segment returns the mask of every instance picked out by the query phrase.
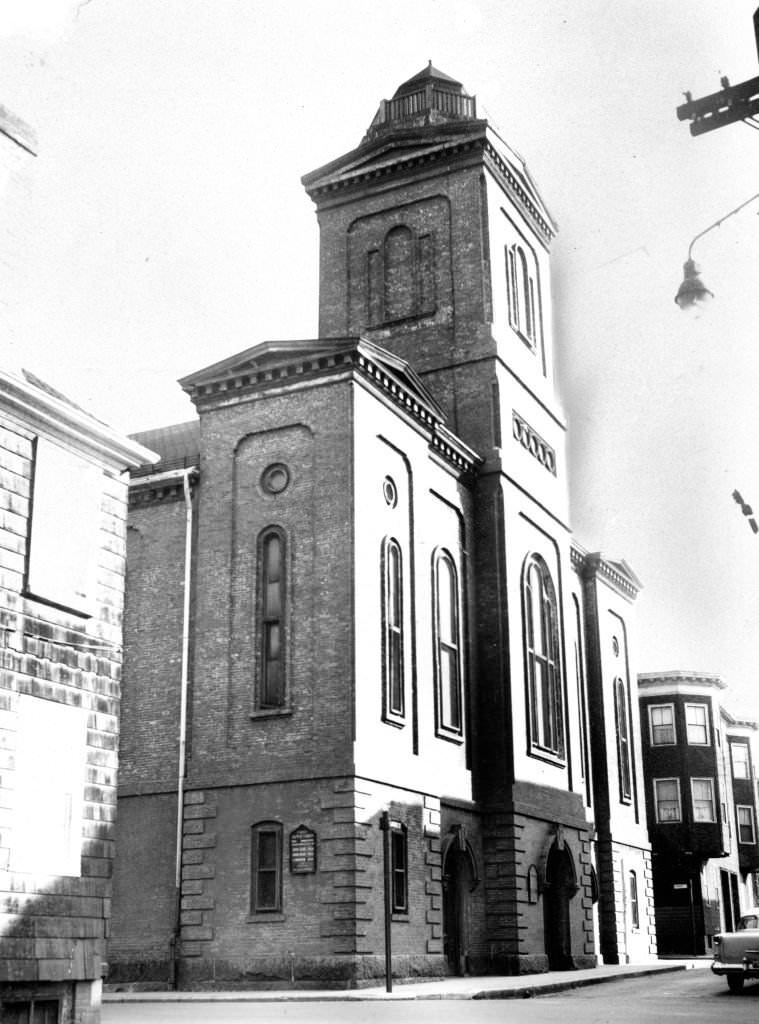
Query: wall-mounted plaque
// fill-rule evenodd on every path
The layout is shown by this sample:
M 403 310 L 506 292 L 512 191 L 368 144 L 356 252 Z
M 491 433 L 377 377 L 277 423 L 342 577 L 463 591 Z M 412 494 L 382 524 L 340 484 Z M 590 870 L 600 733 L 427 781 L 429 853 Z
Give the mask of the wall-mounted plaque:
M 312 873 L 316 871 L 316 833 L 305 826 L 301 825 L 290 833 L 290 871 L 295 874 L 306 873 Z

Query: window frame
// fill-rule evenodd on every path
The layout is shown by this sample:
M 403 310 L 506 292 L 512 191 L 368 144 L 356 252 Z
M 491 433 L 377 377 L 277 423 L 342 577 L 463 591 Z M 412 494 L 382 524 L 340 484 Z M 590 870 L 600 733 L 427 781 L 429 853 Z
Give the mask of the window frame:
M 751 765 L 749 744 L 743 740 L 729 740 L 730 751 L 731 769 L 732 779 L 751 781 Z M 734 750 L 739 748 L 745 752 L 745 760 L 736 761 L 734 754 Z M 740 774 L 736 772 L 736 765 L 745 766 L 745 774 Z
M 711 745 L 708 706 L 705 702 L 686 702 L 684 706 L 686 741 L 688 746 L 707 746 Z M 704 718 L 703 723 L 694 724 L 689 721 L 689 712 L 694 709 L 698 709 L 703 712 Z M 705 740 L 695 740 L 691 738 L 691 728 L 704 729 Z
M 690 782 L 693 819 L 694 824 L 717 824 L 716 810 L 715 787 L 713 777 L 691 777 Z M 701 818 L 696 816 L 696 806 L 697 802 L 694 783 L 708 783 L 710 792 L 710 797 L 709 802 L 711 809 L 711 818 Z M 698 800 L 699 804 L 707 803 L 702 798 Z
M 654 806 L 655 820 L 657 824 L 665 825 L 682 823 L 682 803 L 680 781 L 679 777 L 662 777 L 653 779 Z M 674 783 L 676 788 L 677 800 L 677 817 L 662 818 L 660 814 L 660 800 L 658 792 L 658 786 L 663 783 Z M 667 802 L 671 803 L 673 801 L 669 800 Z
M 664 703 L 660 704 L 648 704 L 649 728 L 649 737 L 651 746 L 674 746 L 677 742 L 677 732 L 675 716 L 675 707 L 673 703 Z M 671 714 L 671 723 L 662 725 L 653 722 L 653 711 L 661 711 L 667 708 Z M 672 732 L 672 739 L 664 741 L 657 740 L 655 730 L 671 728 Z
M 283 903 L 282 891 L 283 887 L 283 827 L 281 822 L 266 820 L 251 825 L 250 896 L 249 911 L 252 916 L 268 915 L 282 913 Z M 274 900 L 272 905 L 262 905 L 259 901 L 260 888 L 259 884 L 261 872 L 274 873 Z M 261 867 L 261 837 L 274 835 L 274 868 Z
M 615 702 L 615 716 L 618 763 L 620 802 L 624 804 L 630 804 L 632 800 L 632 768 L 630 722 L 627 703 L 627 689 L 624 681 L 621 677 L 617 677 L 614 682 Z
M 406 708 L 405 691 L 405 673 L 404 598 L 403 587 L 404 581 L 402 549 L 397 539 L 389 536 L 383 539 L 381 547 L 381 638 L 382 686 L 383 690 L 382 705 L 383 720 L 390 724 L 401 726 L 405 725 Z M 395 566 L 395 579 L 393 572 Z
M 736 804 L 737 841 L 741 845 L 756 845 L 756 826 L 754 808 L 751 804 Z M 741 811 L 747 811 L 749 819 L 748 824 L 751 830 L 751 839 L 742 839 L 742 829 L 746 827 L 746 823 L 741 823 L 740 816 Z
M 505 247 L 505 265 L 507 289 L 508 319 L 511 326 L 529 349 L 533 352 L 537 351 L 540 337 L 538 308 L 536 304 L 536 291 L 539 295 L 537 260 L 533 251 L 518 241 Z
M 557 592 L 547 563 L 539 554 L 532 552 L 525 559 L 522 575 L 523 635 L 525 657 L 525 679 L 527 702 L 527 720 L 528 754 L 561 765 L 566 764 L 566 749 L 565 706 L 559 630 L 559 613 Z M 540 620 L 539 651 L 536 641 L 532 576 L 534 570 L 537 579 Z
M 393 916 L 406 916 L 409 912 L 409 882 L 408 859 L 408 830 L 405 824 L 390 826 L 390 864 L 391 886 L 391 909 Z
M 637 874 L 635 870 L 629 870 L 628 876 L 631 918 L 631 925 L 634 930 L 640 930 L 639 894 L 638 893 Z
M 257 545 L 258 564 L 257 578 L 256 635 L 258 644 L 255 697 L 255 712 L 264 715 L 288 713 L 288 643 L 287 612 L 289 596 L 289 554 L 286 533 L 280 526 L 270 525 L 260 532 Z M 270 664 L 274 660 L 267 656 L 275 628 L 278 632 L 278 657 L 275 662 L 279 668 L 280 677 L 278 685 L 279 697 L 276 701 L 271 696 Z M 278 566 L 278 579 L 271 580 L 266 559 L 268 546 L 275 539 L 279 545 Z M 267 606 L 269 587 L 273 582 L 279 585 L 278 612 Z
M 433 643 L 435 690 L 436 732 L 439 737 L 463 743 L 464 731 L 464 686 L 461 611 L 462 604 L 458 569 L 454 557 L 447 548 L 437 548 L 433 554 L 432 578 L 433 588 Z M 444 564 L 448 569 L 451 590 L 448 603 L 451 617 L 444 637 L 441 619 L 442 610 L 441 593 L 441 568 Z M 450 675 L 447 679 L 448 692 L 444 695 L 443 661 L 454 671 L 454 682 L 451 686 Z

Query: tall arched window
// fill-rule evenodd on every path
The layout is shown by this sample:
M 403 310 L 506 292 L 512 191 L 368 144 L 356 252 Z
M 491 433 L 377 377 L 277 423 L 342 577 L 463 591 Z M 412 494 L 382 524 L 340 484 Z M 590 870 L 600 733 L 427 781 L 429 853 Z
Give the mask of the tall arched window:
M 260 679 L 258 704 L 261 709 L 272 709 L 285 706 L 285 623 L 284 608 L 286 583 L 285 576 L 286 555 L 284 535 L 279 528 L 270 528 L 261 535 L 259 547 L 260 666 Z
M 527 343 L 533 348 L 538 337 L 538 320 L 536 306 L 537 274 L 533 254 L 528 255 L 521 245 L 515 244 L 506 250 L 507 287 L 509 308 L 509 321 Z
M 633 929 L 639 929 L 640 925 L 639 904 L 637 876 L 635 871 L 629 871 L 630 914 L 631 924 Z
M 405 713 L 403 634 L 403 574 L 401 548 L 394 538 L 385 538 L 382 548 L 382 638 L 383 689 L 383 710 L 385 719 L 399 724 Z
M 626 688 L 622 679 L 616 678 L 615 683 L 616 725 L 620 797 L 621 801 L 627 803 L 631 798 L 631 765 L 629 719 L 627 707 Z
M 558 636 L 558 611 L 555 591 L 547 565 L 539 555 L 532 555 L 526 560 L 523 578 L 523 594 L 530 745 L 533 751 L 563 758 L 565 751 L 563 708 Z
M 446 550 L 435 553 L 433 565 L 434 631 L 437 724 L 439 733 L 461 735 L 463 726 L 459 600 L 458 575 L 454 561 Z

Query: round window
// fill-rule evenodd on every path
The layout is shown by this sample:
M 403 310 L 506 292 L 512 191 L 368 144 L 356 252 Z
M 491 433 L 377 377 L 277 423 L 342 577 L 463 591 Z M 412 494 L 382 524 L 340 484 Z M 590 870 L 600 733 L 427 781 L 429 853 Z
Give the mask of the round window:
M 261 485 L 264 491 L 270 494 L 278 494 L 284 491 L 288 486 L 290 479 L 290 475 L 287 466 L 281 463 L 276 463 L 267 467 L 263 472 L 261 478 Z
M 395 507 L 397 503 L 397 489 L 394 481 L 390 476 L 386 476 L 383 482 L 383 493 L 386 503 L 391 507 Z

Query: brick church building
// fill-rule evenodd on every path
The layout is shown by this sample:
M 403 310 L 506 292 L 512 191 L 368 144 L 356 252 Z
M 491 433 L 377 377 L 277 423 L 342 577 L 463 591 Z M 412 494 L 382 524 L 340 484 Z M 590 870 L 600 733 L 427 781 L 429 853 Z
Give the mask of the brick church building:
M 639 583 L 627 565 L 590 554 L 573 541 L 568 524 L 566 425 L 555 391 L 549 252 L 556 228 L 522 160 L 477 112 L 474 96 L 430 65 L 383 102 L 358 148 L 302 178 L 317 211 L 321 239 L 319 336 L 313 340 L 265 341 L 182 379 L 199 419 L 137 435 L 163 462 L 131 482 L 122 732 L 112 939 L 109 954 L 112 981 L 231 987 L 263 983 L 361 985 L 383 974 L 387 912 L 394 974 L 399 978 L 457 973 L 519 973 L 644 960 L 655 955 L 650 859 L 640 761 L 632 614 Z

